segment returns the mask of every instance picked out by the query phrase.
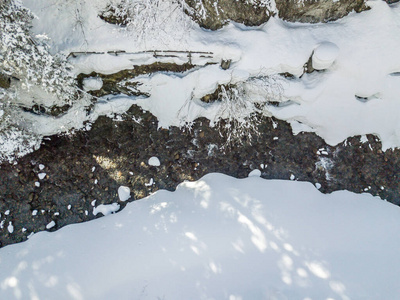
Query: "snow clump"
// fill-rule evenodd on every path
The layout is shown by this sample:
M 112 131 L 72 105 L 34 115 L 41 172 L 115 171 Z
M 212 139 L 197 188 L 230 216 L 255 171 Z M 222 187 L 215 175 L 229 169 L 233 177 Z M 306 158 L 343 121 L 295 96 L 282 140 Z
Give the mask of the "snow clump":
M 118 189 L 118 194 L 120 201 L 126 202 L 124 201 L 128 200 L 131 196 L 130 197 L 130 192 L 131 192 L 129 187 L 124 186 L 120 186 Z
M 94 91 L 99 90 L 102 88 L 103 84 L 103 82 L 101 78 L 99 77 L 90 77 L 85 79 L 84 79 L 82 83 L 83 85 L 83 89 L 86 91 Z
M 319 70 L 323 70 L 329 68 L 333 63 L 336 59 L 339 53 L 339 49 L 337 45 L 333 43 L 329 42 L 324 42 L 320 44 L 319 44 L 315 50 L 314 51 L 312 58 L 312 65 L 314 69 Z

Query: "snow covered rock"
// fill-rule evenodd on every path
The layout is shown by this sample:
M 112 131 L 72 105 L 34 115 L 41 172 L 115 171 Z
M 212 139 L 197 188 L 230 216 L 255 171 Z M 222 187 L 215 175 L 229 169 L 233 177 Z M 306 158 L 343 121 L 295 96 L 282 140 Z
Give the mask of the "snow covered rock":
M 88 77 L 90 78 L 85 78 L 82 83 L 84 91 L 94 91 L 99 90 L 102 88 L 103 84 L 103 82 L 101 78 L 99 77 Z
M 278 16 L 286 21 L 293 22 L 312 23 L 327 22 L 339 19 L 347 15 L 352 11 L 360 12 L 368 9 L 364 0 L 339 0 L 335 1 L 329 0 L 322 0 L 318 1 L 312 0 L 276 0 L 276 7 L 279 11 Z
M 160 160 L 156 157 L 152 156 L 154 157 L 152 157 L 148 160 L 148 164 L 151 166 L 160 166 Z
M 317 48 L 314 50 L 312 57 L 312 67 L 317 70 L 323 70 L 329 68 L 333 63 L 337 57 L 339 53 L 339 49 L 337 45 L 333 43 L 329 42 L 324 42 L 320 44 L 319 44 Z
M 123 202 L 127 200 L 131 197 L 130 194 L 130 188 L 125 186 L 120 186 L 118 189 L 118 194 L 120 201 L 124 201 Z

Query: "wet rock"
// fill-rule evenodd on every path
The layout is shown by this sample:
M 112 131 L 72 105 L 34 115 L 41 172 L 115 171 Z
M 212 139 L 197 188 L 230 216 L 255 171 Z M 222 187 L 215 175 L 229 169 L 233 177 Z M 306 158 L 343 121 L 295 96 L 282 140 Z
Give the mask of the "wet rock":
M 306 0 L 302 1 L 294 0 L 276 0 L 276 5 L 279 17 L 286 21 L 292 22 L 311 23 L 316 23 L 334 21 L 339 19 L 347 15 L 353 11 L 360 12 L 369 9 L 366 5 L 364 0 L 341 0 L 337 1 L 327 0 Z

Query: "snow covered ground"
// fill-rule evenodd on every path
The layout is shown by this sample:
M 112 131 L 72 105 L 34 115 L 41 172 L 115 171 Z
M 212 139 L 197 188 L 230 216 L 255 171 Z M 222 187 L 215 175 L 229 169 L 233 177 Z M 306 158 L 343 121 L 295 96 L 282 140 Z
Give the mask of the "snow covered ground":
M 400 240 L 400 208 L 368 195 L 358 195 L 343 191 L 324 196 L 311 184 L 292 181 L 263 180 L 255 176 L 240 180 L 217 174 L 211 174 L 196 182 L 182 183 L 174 193 L 160 191 L 148 198 L 130 204 L 121 212 L 87 223 L 68 226 L 54 233 L 42 232 L 31 237 L 29 241 L 0 249 L 0 299 L 311 299 L 396 299 L 400 293 L 398 281 Z M 400 3 L 389 7 L 383 0 L 368 1 L 371 10 L 357 14 L 353 13 L 338 21 L 325 24 L 292 24 L 273 17 L 263 26 L 252 28 L 231 24 L 215 32 L 204 30 L 193 24 L 189 29 L 178 15 L 171 15 L 159 36 L 152 32 L 140 37 L 101 21 L 96 14 L 105 7 L 106 0 L 93 1 L 24 0 L 24 4 L 37 15 L 33 30 L 37 35 L 48 38 L 54 52 L 123 50 L 138 53 L 118 56 L 107 54 L 79 55 L 71 60 L 75 73 L 96 71 L 108 74 L 137 65 L 152 64 L 156 59 L 143 50 L 184 50 L 212 52 L 212 61 L 232 59 L 232 68 L 223 71 L 218 65 L 206 65 L 204 58 L 192 58 L 201 67 L 182 74 L 160 73 L 139 78 L 150 97 L 145 99 L 121 95 L 100 99 L 89 115 L 78 105 L 59 119 L 25 113 L 24 117 L 36 124 L 36 133 L 47 135 L 81 127 L 85 120 L 94 120 L 100 115 L 125 112 L 133 102 L 150 111 L 158 118 L 160 126 L 178 125 L 202 116 L 215 120 L 220 112 L 218 103 L 206 104 L 197 101 L 203 96 L 214 91 L 218 84 L 243 82 L 252 76 L 290 72 L 297 77 L 283 82 L 282 106 L 270 107 L 266 113 L 290 122 L 295 133 L 303 130 L 314 131 L 332 145 L 354 135 L 373 133 L 381 138 L 384 149 L 400 146 Z M 336 45 L 322 51 L 314 59 L 323 72 L 302 75 L 303 67 L 315 49 L 326 42 Z M 118 211 L 118 203 L 110 207 L 96 207 L 92 213 Z M 85 82 L 86 90 L 100 88 L 101 81 L 92 79 Z M 187 62 L 186 56 L 163 61 Z M 121 189 L 120 196 L 125 200 L 127 191 Z
M 42 232 L 34 235 L 26 242 L 0 248 L 0 299 L 190 299 L 337 299 L 397 299 L 400 292 L 398 281 L 400 239 L 400 208 L 367 194 L 360 195 L 343 191 L 325 195 L 308 183 L 292 181 L 264 180 L 256 176 L 243 179 L 236 179 L 220 174 L 210 174 L 195 182 L 186 182 L 179 185 L 176 192 L 160 191 L 145 199 L 131 203 L 121 212 L 90 222 L 67 226 L 54 233 Z
M 33 32 L 47 36 L 54 52 L 89 51 L 107 51 L 122 50 L 138 54 L 117 56 L 110 54 L 80 55 L 70 62 L 75 65 L 75 73 L 95 71 L 108 74 L 137 65 L 150 64 L 156 60 L 151 54 L 137 53 L 144 50 L 212 51 L 211 61 L 232 60 L 231 69 L 223 70 L 217 65 L 209 65 L 181 75 L 162 73 L 140 78 L 144 88 L 151 95 L 148 99 L 119 96 L 110 102 L 114 111 L 123 111 L 133 102 L 154 113 L 159 120 L 161 126 L 180 125 L 201 116 L 216 120 L 220 111 L 217 103 L 205 105 L 197 100 L 203 96 L 214 91 L 218 84 L 246 81 L 250 76 L 275 74 L 281 72 L 289 72 L 298 77 L 283 82 L 284 92 L 281 99 L 275 99 L 286 104 L 279 107 L 269 107 L 266 113 L 290 122 L 295 133 L 302 131 L 314 131 L 332 145 L 339 143 L 352 135 L 377 134 L 383 142 L 383 149 L 400 146 L 400 57 L 398 53 L 400 46 L 400 3 L 389 6 L 382 0 L 366 1 L 371 9 L 358 14 L 352 13 L 340 20 L 326 24 L 304 24 L 284 22 L 275 16 L 264 25 L 251 28 L 236 24 L 231 24 L 218 31 L 213 32 L 199 28 L 177 12 L 166 9 L 168 18 L 164 18 L 161 10 L 154 19 L 163 22 L 144 26 L 139 39 L 137 33 L 124 30 L 119 30 L 117 26 L 106 23 L 96 16 L 106 5 L 107 1 L 78 1 L 65 4 L 52 0 L 31 0 L 23 2 L 39 17 L 34 24 Z M 73 109 L 69 115 L 55 121 L 36 116 L 37 133 L 49 134 L 80 126 L 85 119 L 95 119 L 98 114 L 86 115 Z M 322 43 L 327 42 L 337 46 L 337 52 L 332 65 L 327 64 L 323 72 L 302 75 L 303 67 L 315 49 Z M 184 54 L 179 58 L 165 58 L 162 60 L 180 63 L 188 62 Z M 195 64 L 204 65 L 208 60 L 193 57 Z M 316 66 L 321 62 L 314 58 Z

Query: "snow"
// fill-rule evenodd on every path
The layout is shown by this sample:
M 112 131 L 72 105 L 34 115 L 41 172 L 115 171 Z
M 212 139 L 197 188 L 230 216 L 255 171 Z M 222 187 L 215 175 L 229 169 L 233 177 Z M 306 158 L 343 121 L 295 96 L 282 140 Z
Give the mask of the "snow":
M 124 201 L 128 200 L 131 196 L 130 195 L 131 192 L 129 187 L 125 186 L 121 186 L 118 188 L 118 192 L 119 200 L 124 202 Z
M 50 229 L 54 227 L 56 225 L 55 221 L 52 221 L 46 225 L 46 229 Z
M 154 157 L 152 157 L 148 160 L 148 164 L 151 166 L 160 166 L 160 162 L 158 158 L 153 156 Z
M 90 78 L 85 78 L 82 83 L 83 85 L 83 89 L 86 91 L 92 91 L 99 90 L 102 88 L 103 84 L 103 82 L 101 78 L 99 77 L 93 78 L 95 77 L 88 77 Z
M 120 205 L 117 203 L 113 203 L 106 205 L 102 204 L 98 206 L 93 208 L 93 215 L 98 215 L 96 214 L 101 213 L 105 216 L 114 213 L 120 209 Z
M 248 175 L 248 177 L 254 177 L 252 176 L 256 177 L 260 177 L 261 175 L 261 171 L 259 169 L 255 169 L 251 171 Z
M 152 178 L 151 177 L 148 183 L 144 183 L 146 184 L 144 185 L 148 187 L 153 185 L 154 183 L 154 179 Z
M 324 138 L 330 145 L 335 145 L 354 135 L 377 134 L 382 141 L 382 149 L 400 146 L 400 103 L 397 96 L 400 92 L 399 76 L 393 76 L 400 71 L 400 58 L 397 54 L 400 44 L 400 5 L 388 5 L 383 1 L 367 1 L 371 9 L 358 14 L 354 13 L 340 20 L 324 24 L 302 24 L 285 22 L 274 16 L 265 25 L 249 28 L 233 23 L 215 32 L 203 30 L 196 25 L 187 28 L 185 21 L 178 22 L 177 16 L 170 18 L 163 35 L 148 34 L 145 40 L 139 41 L 134 33 L 121 30 L 100 20 L 96 13 L 106 5 L 106 1 L 86 1 L 69 5 L 58 4 L 58 11 L 54 13 L 54 3 L 49 0 L 23 1 L 38 16 L 33 28 L 35 34 L 46 34 L 50 39 L 53 50 L 68 53 L 72 51 L 95 51 L 101 54 L 76 55 L 70 59 L 75 73 L 96 71 L 105 74 L 109 74 L 138 65 L 152 63 L 156 61 L 149 50 L 202 51 L 212 52 L 209 62 L 219 62 L 223 59 L 232 59 L 231 69 L 223 70 L 218 65 L 205 65 L 206 61 L 195 58 L 201 67 L 182 74 L 162 73 L 138 78 L 142 90 L 150 93 L 150 98 L 125 97 L 121 95 L 98 101 L 89 117 L 78 105 L 62 118 L 54 119 L 42 116 L 24 116 L 38 125 L 34 129 L 44 136 L 73 128 L 81 128 L 85 120 L 94 121 L 98 116 L 113 113 L 122 113 L 134 103 L 151 112 L 159 119 L 159 126 L 181 125 L 198 117 L 208 117 L 213 123 L 218 117 L 218 104 L 204 105 L 198 99 L 214 90 L 220 84 L 245 80 L 250 76 L 288 72 L 298 76 L 302 75 L 304 65 L 314 50 L 313 63 L 317 69 L 329 69 L 319 73 L 305 74 L 300 78 L 285 81 L 282 101 L 291 100 L 292 105 L 269 108 L 267 113 L 290 123 L 295 133 L 303 131 L 312 131 Z M 77 29 L 77 20 L 66 16 L 76 15 L 77 8 L 85 31 L 85 41 L 81 31 Z M 179 63 L 188 62 L 186 58 L 182 55 L 176 58 L 161 58 L 158 60 Z M 113 54 L 104 52 L 124 49 L 127 54 Z M 100 87 L 99 80 L 91 78 L 89 82 Z M 358 101 L 356 96 L 368 98 L 366 102 Z M 148 24 L 148 28 L 154 28 L 155 24 Z
M 220 174 L 210 174 L 197 181 L 181 183 L 175 192 L 159 191 L 144 200 L 129 203 L 118 215 L 119 203 L 97 205 L 92 201 L 94 215 L 102 214 L 108 217 L 81 224 L 67 226 L 53 233 L 43 232 L 32 235 L 27 242 L 0 248 L 0 299 L 324 299 L 396 299 L 400 293 L 397 277 L 400 266 L 399 250 L 400 208 L 367 194 L 358 195 L 343 191 L 325 195 L 320 193 L 321 184 L 298 182 L 292 173 L 287 181 L 260 179 L 261 171 L 256 169 L 245 179 L 236 179 Z M 142 92 L 150 93 L 149 97 L 132 97 L 120 94 L 98 98 L 88 114 L 86 108 L 92 104 L 88 99 L 76 102 L 66 114 L 56 117 L 21 112 L 22 123 L 32 124 L 31 132 L 44 136 L 81 128 L 86 121 L 93 122 L 101 115 L 123 114 L 134 103 L 156 115 L 160 127 L 189 123 L 199 117 L 206 117 L 214 124 L 221 115 L 221 103 L 204 104 L 199 99 L 223 84 L 240 84 L 255 76 L 267 76 L 285 72 L 293 74 L 295 79 L 282 79 L 283 92 L 277 100 L 283 105 L 267 107 L 265 114 L 289 122 L 295 134 L 304 131 L 315 132 L 331 145 L 335 145 L 354 135 L 362 135 L 361 142 L 368 142 L 366 134 L 375 134 L 381 139 L 383 150 L 400 146 L 400 55 L 400 3 L 389 6 L 383 1 L 367 1 L 370 10 L 325 24 L 301 24 L 284 22 L 275 15 L 264 25 L 250 28 L 232 23 L 217 31 L 204 30 L 192 24 L 189 18 L 182 20 L 175 6 L 162 5 L 165 10 L 156 10 L 143 31 L 131 32 L 103 22 L 97 15 L 107 4 L 108 0 L 84 1 L 22 0 L 37 15 L 32 30 L 35 35 L 47 37 L 53 53 L 85 52 L 69 56 L 74 74 L 95 72 L 109 74 L 158 61 L 181 64 L 189 62 L 187 53 L 176 52 L 176 57 L 155 57 L 154 50 L 210 52 L 208 59 L 193 53 L 192 61 L 198 67 L 183 73 L 164 72 L 136 77 Z M 0 136 L 0 159 L 8 159 L 27 133 L 15 132 L 8 136 Z M 315 167 L 324 171 L 328 181 L 333 163 L 326 148 L 317 151 L 320 157 Z M 103 83 L 97 76 L 83 80 L 84 91 L 101 89 Z M 122 186 L 117 191 L 121 202 L 130 199 L 130 187 Z M 313 66 L 321 72 L 304 73 L 304 65 L 312 55 Z M 230 68 L 224 71 L 219 64 L 221 60 L 232 60 Z M 152 166 L 161 166 L 158 157 L 151 157 L 147 163 Z M 153 30 L 155 20 L 163 20 L 161 30 Z M 7 219 L 9 235 L 14 232 L 14 225 Z M 31 139 L 30 148 L 36 147 L 41 142 Z M 254 98 L 265 97 L 254 88 Z M 52 220 L 45 228 L 50 229 L 57 224 Z M 145 186 L 152 186 L 155 180 L 151 177 Z M 37 99 L 38 103 L 52 102 L 47 99 Z M 42 181 L 47 173 L 41 172 L 38 176 Z M 109 53 L 119 50 L 127 51 L 121 54 Z
M 317 70 L 323 70 L 329 68 L 333 63 L 337 57 L 339 53 L 339 49 L 334 43 L 328 42 L 323 42 L 314 50 L 312 58 L 312 66 Z
M 181 183 L 175 192 L 160 191 L 145 199 L 128 204 L 124 210 L 116 214 L 89 222 L 65 227 L 53 233 L 43 232 L 35 234 L 26 242 L 0 248 L 0 294 L 2 299 L 52 298 L 63 299 L 223 299 L 396 299 L 400 292 L 397 275 L 400 266 L 398 233 L 400 229 L 400 208 L 367 194 L 362 195 L 341 191 L 326 195 L 320 193 L 312 184 L 295 181 L 266 180 L 256 177 L 236 179 L 220 174 L 210 174 L 197 181 Z
M 7 228 L 7 229 L 10 234 L 13 233 L 14 229 L 14 225 L 13 227 L 12 222 L 9 222 L 9 224 Z

